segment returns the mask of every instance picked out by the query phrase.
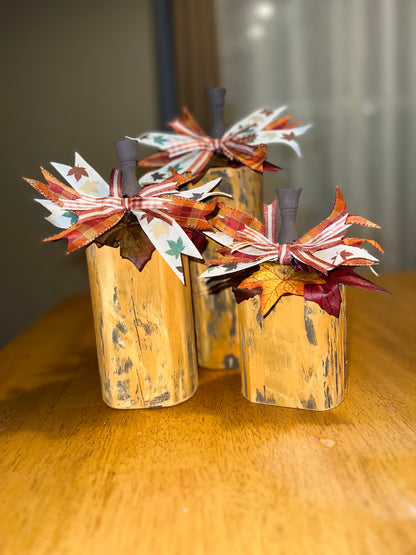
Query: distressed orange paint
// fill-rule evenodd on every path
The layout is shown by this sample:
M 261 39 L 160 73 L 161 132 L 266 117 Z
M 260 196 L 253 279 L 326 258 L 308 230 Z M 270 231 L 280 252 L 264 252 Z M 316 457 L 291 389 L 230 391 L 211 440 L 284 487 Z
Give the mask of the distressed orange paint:
M 190 265 L 191 271 L 192 294 L 197 345 L 198 362 L 201 367 L 215 369 L 240 367 L 240 342 L 238 330 L 238 319 L 237 306 L 233 294 L 229 289 L 213 294 L 209 293 L 208 288 L 199 277 L 206 268 L 201 262 L 192 261 Z M 245 167 L 235 168 L 222 167 L 209 169 L 196 185 L 201 185 L 219 177 L 223 178 L 217 189 L 232 195 L 232 199 L 221 197 L 223 203 L 248 212 L 262 221 L 263 217 L 263 197 L 262 174 Z M 205 260 L 219 257 L 216 249 L 220 246 L 213 241 L 209 240 L 208 246 L 204 253 Z
M 119 249 L 108 247 L 99 248 L 93 243 L 86 250 L 87 256 L 103 401 L 112 408 L 127 409 L 173 406 L 184 401 L 196 392 L 198 381 L 192 312 L 188 260 L 182 259 L 187 287 L 182 284 L 156 250 L 143 270 L 139 272 L 131 262 L 120 257 Z
M 282 297 L 266 318 L 262 318 L 259 296 L 241 302 L 238 306 L 241 329 L 242 365 L 242 392 L 250 401 L 258 403 L 323 411 L 336 407 L 343 401 L 346 391 L 346 355 L 345 348 L 346 332 L 345 289 L 342 285 L 342 299 L 339 319 L 331 316 L 312 301 L 306 301 L 303 297 L 291 295 Z

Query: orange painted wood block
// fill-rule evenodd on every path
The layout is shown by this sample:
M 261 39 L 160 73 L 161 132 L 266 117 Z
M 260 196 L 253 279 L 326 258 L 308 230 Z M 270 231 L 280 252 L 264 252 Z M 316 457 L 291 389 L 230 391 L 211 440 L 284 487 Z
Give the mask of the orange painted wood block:
M 190 265 L 191 271 L 192 292 L 197 346 L 198 362 L 201 367 L 215 369 L 240 367 L 240 343 L 238 331 L 238 319 L 237 306 L 233 294 L 229 289 L 214 294 L 210 293 L 207 286 L 199 277 L 206 269 L 202 262 L 192 261 Z M 252 214 L 261 221 L 263 217 L 263 197 L 262 174 L 245 167 L 235 168 L 222 167 L 209 169 L 204 176 L 196 185 L 201 185 L 221 176 L 222 180 L 217 189 L 232 195 L 232 199 L 221 197 L 221 202 Z M 207 249 L 203 252 L 205 260 L 219 257 L 216 249 L 220 246 L 213 241 L 209 240 Z
M 126 409 L 173 406 L 184 401 L 196 392 L 198 381 L 190 286 L 184 286 L 175 275 L 156 250 L 141 273 L 130 261 L 121 258 L 118 249 L 105 246 L 100 248 L 93 244 L 87 248 L 87 257 L 103 399 L 111 408 Z M 186 283 L 189 283 L 189 268 L 186 258 L 183 262 Z
M 266 404 L 323 411 L 336 407 L 343 401 L 346 391 L 346 332 L 345 291 L 343 287 L 343 299 L 339 318 L 330 315 L 320 308 L 318 304 L 293 295 L 282 297 L 266 318 L 261 317 L 259 298 L 255 297 L 242 302 L 238 307 L 241 328 L 242 364 L 242 393 L 252 402 Z

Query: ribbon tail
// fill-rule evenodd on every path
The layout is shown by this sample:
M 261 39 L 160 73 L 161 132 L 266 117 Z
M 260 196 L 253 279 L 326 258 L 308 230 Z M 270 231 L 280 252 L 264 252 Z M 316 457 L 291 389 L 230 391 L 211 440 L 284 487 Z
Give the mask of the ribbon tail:
M 277 257 L 275 253 L 271 255 L 264 256 L 258 259 L 245 262 L 241 262 L 230 264 L 227 268 L 227 265 L 213 266 L 210 267 L 204 272 L 200 275 L 200 278 L 203 279 L 220 276 L 232 274 L 261 264 L 264 262 L 273 260 Z
M 180 226 L 175 221 L 165 214 L 163 214 L 163 220 L 156 217 L 150 218 L 143 212 L 139 211 L 134 211 L 142 228 L 159 253 L 182 282 L 185 283 L 184 272 L 182 264 L 181 255 L 186 255 L 198 258 L 202 258 L 201 254 Z M 169 217 L 170 223 L 164 220 Z
M 77 221 L 78 217 L 72 212 L 66 210 L 60 207 L 51 201 L 44 199 L 35 199 L 35 201 L 42 205 L 50 211 L 50 215 L 44 218 L 57 227 L 63 229 L 67 229 Z
M 45 239 L 44 241 L 54 241 L 63 238 L 68 239 L 68 245 L 67 252 L 69 253 L 91 243 L 98 237 L 116 225 L 120 221 L 124 214 L 124 212 L 116 213 L 104 218 L 97 218 L 86 222 L 84 221 L 78 221 L 69 228 L 51 237 Z
M 221 180 L 223 178 L 217 178 L 203 185 L 184 191 L 179 191 L 174 193 L 182 197 L 195 200 L 202 201 L 211 196 L 224 196 L 232 199 L 232 195 L 226 193 L 221 191 L 213 191 Z
M 173 171 L 183 174 L 189 172 L 195 175 L 201 171 L 209 161 L 213 154 L 213 152 L 197 150 L 171 159 L 171 161 L 163 166 L 153 171 L 148 172 L 141 177 L 139 181 L 140 185 L 143 186 L 161 182 L 172 176 Z
M 76 191 L 81 194 L 87 194 L 98 197 L 105 197 L 109 196 L 109 186 L 105 180 L 100 176 L 96 170 L 85 161 L 79 153 L 75 153 L 75 157 L 74 168 L 68 165 L 54 162 L 50 163 L 69 184 Z M 71 171 L 77 167 L 83 170 L 81 173 L 77 174 Z

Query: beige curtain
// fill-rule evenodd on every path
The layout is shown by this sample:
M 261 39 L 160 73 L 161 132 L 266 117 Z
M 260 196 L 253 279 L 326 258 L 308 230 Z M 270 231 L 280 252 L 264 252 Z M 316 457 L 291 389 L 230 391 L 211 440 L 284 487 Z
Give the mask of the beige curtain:
M 202 127 L 208 132 L 210 122 L 209 110 L 205 92 L 206 88 L 219 85 L 217 55 L 217 47 L 214 5 L 213 0 L 172 0 L 173 32 L 174 36 L 177 89 L 177 98 L 179 106 L 187 106 L 195 116 Z
M 410 0 L 215 0 L 221 82 L 228 90 L 226 118 L 230 123 L 259 107 L 276 107 L 287 102 L 298 120 L 314 122 L 314 128 L 299 140 L 304 156 L 300 159 L 283 147 L 270 147 L 270 159 L 285 167 L 283 172 L 265 178 L 267 199 L 272 199 L 276 187 L 303 186 L 298 222 L 299 231 L 303 232 L 326 216 L 332 208 L 335 185 L 339 185 L 346 198 L 350 212 L 360 214 L 382 225 L 383 230 L 372 233 L 364 232 L 380 241 L 386 250 L 380 270 L 416 268 L 416 120 L 415 116 L 416 86 L 416 1 Z

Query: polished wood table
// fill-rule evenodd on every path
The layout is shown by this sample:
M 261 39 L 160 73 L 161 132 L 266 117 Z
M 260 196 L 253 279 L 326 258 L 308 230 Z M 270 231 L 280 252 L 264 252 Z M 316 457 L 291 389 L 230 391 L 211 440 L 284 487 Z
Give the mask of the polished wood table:
M 389 289 L 392 295 L 348 289 L 348 335 L 349 387 L 346 402 L 329 412 L 316 412 L 251 404 L 240 393 L 240 377 L 237 371 L 201 371 L 199 392 L 190 400 L 174 408 L 118 412 L 103 405 L 101 398 L 89 297 L 70 298 L 51 311 L 1 352 L 0 456 L 0 554 L 9 554 L 221 554 L 416 554 L 416 351 L 416 272 L 386 275 L 377 281 Z

